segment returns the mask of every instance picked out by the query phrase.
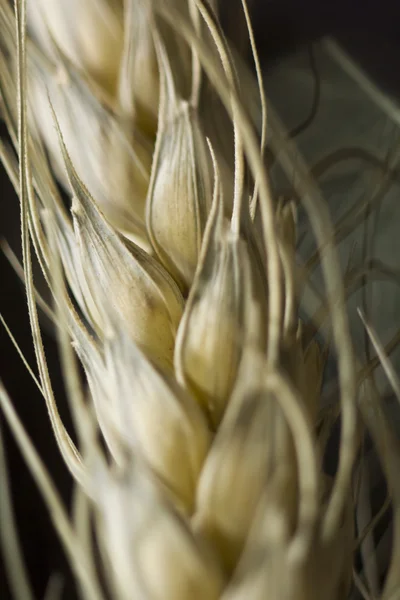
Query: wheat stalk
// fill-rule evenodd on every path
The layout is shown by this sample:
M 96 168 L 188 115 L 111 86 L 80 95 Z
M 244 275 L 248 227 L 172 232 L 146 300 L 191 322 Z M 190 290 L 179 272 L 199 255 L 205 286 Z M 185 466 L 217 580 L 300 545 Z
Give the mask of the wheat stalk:
M 257 86 L 232 52 L 220 28 L 215 4 L 204 0 L 90 0 L 83 2 L 16 0 L 14 14 L 7 0 L 0 0 L 0 81 L 2 110 L 16 153 L 2 143 L 1 156 L 20 197 L 24 277 L 39 376 L 37 383 L 45 400 L 59 448 L 79 488 L 76 519 L 70 519 L 16 416 L 5 390 L 1 388 L 1 404 L 50 508 L 84 598 L 114 598 L 124 600 L 242 600 L 343 600 L 351 592 L 355 555 L 353 477 L 359 446 L 356 397 L 379 450 L 396 511 L 392 566 L 380 599 L 396 598 L 400 587 L 396 567 L 400 550 L 400 501 L 396 472 L 400 457 L 370 386 L 357 390 L 357 369 L 348 332 L 344 289 L 326 206 L 305 165 L 297 157 L 298 175 L 294 183 L 321 248 L 332 334 L 338 360 L 342 430 L 338 471 L 333 479 L 323 473 L 322 462 L 329 419 L 319 410 L 325 354 L 316 341 L 307 342 L 299 316 L 295 204 L 274 201 L 263 160 L 266 132 L 284 167 L 291 171 L 295 147 L 284 138 L 279 120 L 266 103 L 247 7 L 243 0 L 258 77 L 262 121 L 260 142 L 252 116 Z M 61 360 L 77 438 L 77 448 L 59 417 L 41 336 L 32 271 L 31 246 L 54 298 L 52 316 L 59 340 Z M 28 598 L 24 570 L 10 526 L 6 533 L 13 541 L 12 582 L 22 573 L 23 584 L 13 586 L 17 598 Z M 92 525 L 101 556 L 103 590 L 94 560 Z M 396 390 L 397 379 L 375 337 L 382 361 Z M 55 176 L 70 200 L 65 207 Z M 79 373 L 78 360 L 85 370 L 85 381 Z

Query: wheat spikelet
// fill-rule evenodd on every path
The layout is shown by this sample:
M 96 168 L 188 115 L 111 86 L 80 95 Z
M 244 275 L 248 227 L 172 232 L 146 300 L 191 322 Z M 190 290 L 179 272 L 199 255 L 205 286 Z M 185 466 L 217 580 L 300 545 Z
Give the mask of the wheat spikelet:
M 356 371 L 344 304 L 345 295 L 326 208 L 308 171 L 300 164 L 297 188 L 320 246 L 327 246 L 321 258 L 338 360 L 342 429 L 339 464 L 335 478 L 325 476 L 322 465 L 329 419 L 319 410 L 325 355 L 316 340 L 307 340 L 299 314 L 295 204 L 273 200 L 263 158 L 265 139 L 265 100 L 261 91 L 262 135 L 259 142 L 248 107 L 257 87 L 241 88 L 241 64 L 235 61 L 220 28 L 215 3 L 198 0 L 92 0 L 85 2 L 16 0 L 14 14 L 7 0 L 0 0 L 0 64 L 1 110 L 17 153 L 2 145 L 2 156 L 20 196 L 24 273 L 41 388 L 61 451 L 81 493 L 82 518 L 70 521 L 16 418 L 3 387 L 0 401 L 53 515 L 84 598 L 134 600 L 344 600 L 351 591 L 355 556 L 353 477 L 360 438 L 356 418 Z M 42 344 L 32 273 L 31 243 L 54 298 L 54 318 L 60 344 L 61 360 L 78 442 L 77 449 L 59 417 Z M 400 458 L 372 389 L 366 383 L 359 393 L 360 408 L 377 445 L 395 507 L 393 561 L 380 599 L 396 598 L 400 582 L 396 566 L 400 550 L 400 497 L 396 473 Z M 280 134 L 279 120 L 271 112 L 272 145 L 289 170 L 292 147 Z M 103 590 L 93 555 L 92 525 L 100 552 Z M 381 351 L 381 359 L 396 387 L 396 378 Z M 65 207 L 55 176 L 70 201 Z M 86 375 L 81 378 L 78 360 Z

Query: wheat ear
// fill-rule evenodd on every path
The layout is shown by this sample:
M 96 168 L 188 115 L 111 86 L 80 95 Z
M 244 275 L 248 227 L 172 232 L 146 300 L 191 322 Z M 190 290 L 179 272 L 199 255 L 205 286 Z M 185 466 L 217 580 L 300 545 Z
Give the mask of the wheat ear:
M 57 443 L 77 486 L 76 512 L 70 520 L 43 466 L 23 430 L 5 390 L 0 387 L 0 403 L 43 494 L 72 565 L 82 598 L 129 600 L 343 600 L 358 586 L 367 589 L 355 572 L 354 479 L 360 447 L 357 402 L 380 455 L 395 511 L 392 562 L 380 600 L 399 599 L 400 501 L 398 481 L 400 454 L 369 380 L 360 385 L 347 322 L 344 281 L 339 266 L 329 214 L 314 179 L 284 132 L 278 117 L 265 101 L 261 71 L 246 1 L 242 1 L 257 72 L 257 83 L 239 60 L 221 30 L 217 1 L 197 0 L 16 0 L 14 13 L 7 0 L 0 0 L 0 108 L 15 150 L 2 143 L 1 156 L 20 197 L 24 279 L 38 370 L 37 384 L 46 403 Z M 339 373 L 339 399 L 330 415 L 320 407 L 326 352 L 315 339 L 310 340 L 299 317 L 300 277 L 296 259 L 296 204 L 275 199 L 263 157 L 266 141 L 288 173 L 298 164 L 293 185 L 316 237 L 326 286 L 326 305 Z M 54 323 L 75 432 L 67 432 L 59 415 L 42 340 L 35 287 L 31 261 L 38 261 L 53 298 L 53 308 L 45 307 Z M 7 554 L 16 600 L 27 600 L 32 595 L 11 523 L 4 541 L 11 540 L 13 551 Z M 334 411 L 342 416 L 338 471 L 330 478 L 323 471 L 323 457 Z M 371 328 L 367 327 L 396 392 L 399 382 Z M 5 491 L 6 513 L 12 516 L 9 499 Z M 261 119 L 260 136 L 253 121 Z

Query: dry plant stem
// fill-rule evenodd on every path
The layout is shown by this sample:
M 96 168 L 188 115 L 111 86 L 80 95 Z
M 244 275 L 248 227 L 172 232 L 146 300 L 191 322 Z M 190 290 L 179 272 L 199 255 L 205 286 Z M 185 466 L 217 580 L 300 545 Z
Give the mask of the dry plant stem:
M 353 80 L 357 82 L 359 86 L 363 89 L 373 102 L 391 118 L 393 122 L 400 126 L 400 107 L 392 101 L 390 97 L 381 92 L 362 71 L 338 45 L 332 38 L 325 38 L 323 43 L 325 48 L 328 52 L 342 67 Z
M 20 196 L 19 173 L 19 165 L 11 149 L 0 140 L 0 158 L 13 185 L 15 191 L 18 197 Z M 45 262 L 47 244 L 42 233 L 39 233 L 39 237 L 35 233 L 35 228 L 31 216 L 30 211 L 28 217 L 29 228 L 36 256 L 43 275 L 48 284 L 48 276 Z M 12 127 L 6 118 L 7 127 L 10 131 Z M 13 139 L 14 146 L 17 148 L 18 144 L 16 139 Z
M 63 589 L 64 581 L 62 577 L 59 573 L 54 573 L 50 576 L 43 599 L 44 600 L 61 600 Z
M 196 108 L 198 107 L 201 84 L 201 64 L 197 55 L 197 52 L 192 48 L 192 85 L 191 90 L 190 103 Z M 196 32 L 199 33 L 200 25 L 199 16 L 194 0 L 189 0 L 189 9 L 190 13 Z
M 49 270 L 52 275 L 52 288 L 55 292 L 55 303 L 57 330 L 61 359 L 63 379 L 66 384 L 67 393 L 76 431 L 79 437 L 79 447 L 81 448 L 86 461 L 97 450 L 97 446 L 93 423 L 90 418 L 84 400 L 84 393 L 78 368 L 76 356 L 73 350 L 68 330 L 67 304 L 65 300 L 67 293 L 63 276 L 61 262 L 55 238 L 55 225 L 54 218 L 48 211 L 44 217 L 52 260 L 49 266 Z M 87 463 L 84 468 L 87 469 Z
M 353 569 L 353 579 L 355 584 L 357 588 L 364 600 L 374 600 L 374 599 L 369 593 L 365 585 L 358 574 L 354 568 Z
M 299 135 L 309 127 L 311 126 L 315 118 L 316 118 L 319 106 L 321 94 L 321 78 L 318 71 L 313 49 L 313 43 L 310 43 L 309 48 L 310 69 L 311 69 L 314 80 L 314 88 L 311 108 L 309 114 L 305 120 L 291 130 L 288 135 L 292 139 Z
M 298 401 L 295 392 L 287 381 L 282 376 L 276 373 L 267 374 L 265 386 L 275 394 L 293 434 L 294 442 L 296 449 L 298 464 L 300 493 L 298 521 L 298 530 L 292 550 L 297 555 L 304 556 L 309 551 L 313 541 L 318 514 L 318 472 L 316 455 L 311 433 L 311 429 L 302 406 Z
M 29 206 L 34 204 L 33 193 L 30 176 L 27 118 L 26 93 L 26 51 L 25 47 L 26 25 L 26 5 L 25 0 L 16 0 L 15 6 L 16 12 L 18 66 L 17 70 L 18 84 L 18 134 L 20 153 L 19 171 L 21 212 L 21 229 L 23 262 L 27 292 L 28 308 L 32 334 L 42 387 L 43 387 L 50 418 L 61 452 L 69 468 L 76 479 L 81 481 L 83 476 L 81 462 L 79 454 L 63 425 L 58 413 L 48 371 L 40 329 L 36 305 L 34 299 L 32 264 L 30 252 L 29 229 L 28 222 Z
M 0 404 L 9 425 L 13 433 L 25 460 L 43 497 L 55 527 L 65 548 L 75 574 L 84 587 L 87 600 L 103 600 L 103 595 L 95 578 L 88 565 L 86 557 L 82 550 L 74 532 L 70 525 L 69 519 L 58 493 L 32 443 L 25 432 L 21 423 L 3 386 L 0 381 Z
M 46 280 L 48 283 L 48 278 L 46 266 L 46 255 L 47 243 L 41 225 L 36 205 L 36 202 L 32 202 L 33 195 L 32 191 L 28 189 L 28 195 L 27 210 L 29 231 L 35 252 L 39 265 Z M 14 106 L 10 107 L 6 106 L 6 89 L 3 90 L 4 96 L 4 118 L 16 152 L 20 154 L 20 146 L 18 138 L 19 117 L 15 110 Z M 19 172 L 21 161 L 17 161 L 11 151 L 4 145 L 1 152 L 7 155 L 6 168 L 13 171 L 13 176 L 10 178 L 19 197 Z M 3 76 L 9 79 L 7 87 L 12 88 L 14 93 L 18 96 L 17 87 L 12 79 L 11 83 L 11 74 L 7 71 L 5 66 Z M 27 133 L 26 145 L 28 154 L 31 141 Z M 35 151 L 34 158 L 35 166 L 40 158 Z M 31 176 L 29 171 L 29 186 L 31 186 Z M 15 41 L 18 50 L 18 34 Z M 35 175 L 38 176 L 37 169 L 34 168 Z M 51 179 L 47 176 L 47 183 Z M 43 161 L 40 165 L 43 166 Z
M 373 597 L 377 599 L 379 592 L 379 578 L 377 561 L 375 553 L 375 545 L 372 531 L 370 535 L 366 534 L 360 548 L 363 566 L 364 576 Z M 368 465 L 362 464 L 360 467 L 360 475 L 359 492 L 356 507 L 356 517 L 357 527 L 364 527 L 371 520 L 372 514 L 370 496 L 371 483 L 369 474 Z
M 380 361 L 379 356 L 375 356 L 367 365 L 361 365 L 359 361 L 356 361 L 356 385 L 357 389 L 370 377 L 374 370 L 382 366 Z M 400 346 L 400 331 L 398 331 L 389 341 L 384 347 L 384 352 L 386 357 L 389 357 L 396 348 Z M 338 385 L 336 383 L 328 387 L 330 388 L 325 397 L 325 401 L 329 404 L 336 399 L 338 391 Z M 339 406 L 335 411 L 335 415 L 337 409 L 337 416 L 339 416 Z
M 394 150 L 391 160 L 394 164 L 390 167 L 388 158 L 383 161 L 368 151 L 360 147 L 345 147 L 334 151 L 321 159 L 310 169 L 311 175 L 318 179 L 324 175 L 326 171 L 333 167 L 342 161 L 348 161 L 352 159 L 361 160 L 376 168 L 381 170 L 383 175 L 380 181 L 381 188 L 375 194 L 371 200 L 363 200 L 350 207 L 334 226 L 334 230 L 335 242 L 338 243 L 353 231 L 362 221 L 362 215 L 368 205 L 370 210 L 379 204 L 382 198 L 387 192 L 392 183 L 400 182 L 400 174 L 397 162 L 398 156 Z M 308 259 L 307 264 L 311 269 L 318 264 L 320 253 L 316 252 Z M 299 247 L 303 243 L 306 233 L 306 231 L 299 235 L 298 243 Z M 293 194 L 295 190 L 291 189 L 290 192 L 286 192 L 284 196 Z
M 377 261 L 371 260 L 368 264 L 359 268 L 355 268 L 344 277 L 345 295 L 347 300 L 353 294 L 364 286 L 369 282 L 373 281 L 389 281 L 400 285 L 400 274 L 382 264 Z M 328 304 L 326 298 L 321 298 L 321 303 L 310 318 L 310 322 L 313 326 L 314 333 L 322 328 L 330 313 Z M 304 286 L 305 278 L 302 278 L 301 286 Z M 369 280 L 365 279 L 368 274 Z
M 22 266 L 17 257 L 10 246 L 5 240 L 0 240 L 0 247 L 11 266 L 25 287 L 25 280 L 24 271 Z M 49 305 L 44 299 L 41 295 L 37 288 L 34 288 L 35 300 L 37 305 L 43 312 L 51 322 L 56 327 L 56 320 L 55 313 Z
M 377 355 L 366 365 L 362 367 L 358 370 L 357 377 L 357 386 L 363 382 L 368 378 L 369 378 L 373 371 L 377 368 L 382 364 L 378 355 Z M 400 344 L 400 330 L 396 332 L 385 346 L 383 350 L 386 358 L 390 355 Z
M 95 555 L 93 545 L 91 525 L 91 508 L 89 499 L 82 487 L 78 485 L 79 486 L 75 486 L 73 499 L 72 514 L 72 519 L 74 530 L 87 560 L 92 573 L 96 573 L 96 567 L 94 561 L 94 557 Z
M 261 129 L 260 152 L 261 160 L 263 160 L 266 141 L 267 125 L 267 110 L 262 71 L 257 50 L 252 26 L 248 8 L 248 2 L 245 0 L 241 0 L 244 14 L 253 58 L 255 67 L 259 92 L 261 108 Z M 254 189 L 250 204 L 251 215 L 253 219 L 257 209 L 258 193 L 258 182 L 256 178 L 254 185 Z
M 18 343 L 12 333 L 3 317 L 0 312 L 0 321 L 4 328 L 5 328 L 6 332 L 15 348 L 29 374 L 37 387 L 42 396 L 45 398 L 44 391 L 40 383 L 32 369 L 27 361 L 20 348 Z
M 377 397 L 369 381 L 366 381 L 359 402 L 359 407 L 368 428 L 372 436 L 379 454 L 380 460 L 386 475 L 389 489 L 393 499 L 393 518 L 394 522 L 393 539 L 393 547 L 390 567 L 381 600 L 388 600 L 394 598 L 400 586 L 400 578 L 398 568 L 400 561 L 400 479 L 398 475 L 400 471 L 400 448 L 399 444 L 387 422 Z
M 361 147 L 353 146 L 349 146 L 335 150 L 324 157 L 312 166 L 310 170 L 312 175 L 316 178 L 322 177 L 325 173 L 327 171 L 341 162 L 347 162 L 352 159 L 364 161 L 372 166 L 380 169 L 388 177 L 391 182 L 400 182 L 400 170 L 398 166 L 391 167 L 387 164 L 387 161 L 382 160 L 371 152 Z
M 61 216 L 64 228 L 70 229 L 70 222 L 63 205 L 54 190 L 54 184 L 45 168 L 50 192 L 44 206 L 51 207 L 51 212 L 55 211 L 57 215 Z M 10 247 L 5 240 L 0 240 L 0 246 L 10 264 L 16 272 L 26 288 L 26 283 L 24 269 Z M 18 162 L 15 159 L 11 160 L 8 152 L 3 156 L 2 150 L 4 150 L 0 141 L 0 159 L 5 160 L 6 168 L 8 174 L 14 186 L 15 191 L 19 196 Z M 45 280 L 49 287 L 50 291 L 52 291 L 51 287 L 50 274 L 48 266 L 50 259 L 46 241 L 46 248 L 41 248 L 42 256 L 37 251 L 37 257 Z M 54 312 L 51 308 L 41 296 L 35 287 L 33 286 L 36 302 L 53 324 L 57 328 L 56 318 Z M 71 303 L 68 301 L 68 307 L 71 315 L 73 326 L 71 330 L 75 332 L 77 326 L 83 333 L 83 327 Z M 43 194 L 44 190 L 40 187 L 37 191 L 38 195 Z M 42 391 L 43 396 L 46 399 L 44 392 Z M 34 157 L 37 158 L 37 153 Z M 44 266 L 45 262 L 47 266 Z
M 283 332 L 291 331 L 293 328 L 293 315 L 296 314 L 296 288 L 293 276 L 293 268 L 290 254 L 283 245 L 280 249 L 280 257 L 282 265 L 282 268 L 285 279 L 285 295 L 286 307 L 284 316 L 283 327 Z
M 386 168 L 382 177 L 379 183 L 379 187 L 371 199 L 363 200 L 350 207 L 335 225 L 334 231 L 329 241 L 333 240 L 337 245 L 358 227 L 363 221 L 367 209 L 370 213 L 379 206 L 384 196 L 387 192 L 392 184 L 395 171 L 395 168 Z M 305 272 L 308 276 L 317 265 L 320 257 L 325 249 L 326 243 L 324 243 L 321 248 L 308 259 L 305 265 L 306 270 Z M 398 148 L 394 153 L 392 160 L 393 164 L 397 165 L 400 155 L 400 144 Z
M 26 570 L 23 557 L 18 539 L 18 535 L 13 508 L 13 504 L 7 471 L 2 429 L 0 424 L 0 525 L 0 545 L 3 551 L 4 564 L 7 572 L 11 589 L 15 600 L 33 600 L 34 597 Z
M 334 534 L 342 517 L 346 497 L 350 484 L 356 449 L 355 371 L 353 353 L 348 325 L 342 277 L 334 244 L 329 240 L 325 251 L 321 257 L 328 302 L 331 309 L 333 338 L 337 348 L 342 411 L 342 426 L 339 465 L 324 522 L 323 534 L 326 539 L 330 539 Z M 270 105 L 269 110 L 269 120 L 271 131 L 271 146 L 287 175 L 292 176 L 293 164 L 297 169 L 294 186 L 308 214 L 317 242 L 320 247 L 328 240 L 332 239 L 332 228 L 328 211 L 317 187 L 309 175 L 306 165 L 290 140 L 285 139 L 282 125 Z
M 390 496 L 387 496 L 383 505 L 372 519 L 370 523 L 366 526 L 357 539 L 354 548 L 355 553 L 363 542 L 366 536 L 375 528 L 391 506 L 392 501 Z
M 162 17 L 175 29 L 178 35 L 182 35 L 188 44 L 193 44 L 197 51 L 203 67 L 221 99 L 228 113 L 232 117 L 232 104 L 236 108 L 238 120 L 237 124 L 241 130 L 244 147 L 254 179 L 258 179 L 263 232 L 266 246 L 267 268 L 267 279 L 274 284 L 270 286 L 269 295 L 268 353 L 267 358 L 270 366 L 276 365 L 279 357 L 281 316 L 282 312 L 282 289 L 280 271 L 279 251 L 276 233 L 274 207 L 267 176 L 259 152 L 259 147 L 254 130 L 249 118 L 238 97 L 221 79 L 219 71 L 214 67 L 212 55 L 203 41 L 195 37 L 191 28 L 181 19 L 178 11 L 158 5 L 157 9 Z
M 377 353 L 377 356 L 382 364 L 388 379 L 397 398 L 400 403 L 400 381 L 392 364 L 388 361 L 386 352 L 378 338 L 372 327 L 368 324 L 364 315 L 360 309 L 358 309 L 359 315 L 365 327 L 368 334 Z
M 243 187 L 244 183 L 244 164 L 243 147 L 240 128 L 237 123 L 239 117 L 234 103 L 232 100 L 232 116 L 234 131 L 235 172 L 234 183 L 234 190 L 233 211 L 231 225 L 233 233 L 239 236 L 242 222 Z M 218 52 L 228 82 L 234 94 L 237 94 L 238 84 L 233 71 L 232 62 L 221 31 L 216 22 L 200 1 L 194 0 L 212 36 Z
M 400 472 L 400 446 L 399 441 L 394 435 L 386 420 L 372 385 L 368 380 L 365 384 L 366 392 L 360 403 L 360 408 L 373 436 L 380 455 L 381 461 L 387 477 L 389 492 L 392 496 L 393 500 L 394 526 L 394 536 L 391 562 L 389 573 L 386 579 L 382 600 L 392 600 L 400 589 L 400 576 L 398 568 L 400 561 L 400 480 L 398 476 Z M 381 361 L 384 370 L 389 380 L 394 383 L 393 389 L 400 403 L 400 382 L 381 346 L 379 341 L 365 321 L 361 312 L 359 313 L 367 329 L 368 333 Z
M 18 166 L 16 166 L 16 161 L 11 161 L 11 155 L 12 151 L 7 143 L 7 146 L 0 138 L 0 159 L 5 170 L 14 188 L 16 195 L 19 196 L 19 187 L 18 170 Z
M 400 403 L 400 382 L 384 350 L 377 337 L 370 326 L 368 325 L 364 316 L 360 309 L 358 309 L 359 314 L 364 325 L 368 336 L 369 336 L 376 351 L 379 359 L 397 397 Z M 390 483 L 389 474 L 387 474 L 389 482 L 389 496 L 383 506 L 370 525 L 363 533 L 361 537 L 360 545 L 382 515 L 391 502 L 390 491 Z M 393 510 L 395 514 L 395 528 L 397 522 L 397 535 L 400 531 L 400 527 L 399 523 L 400 517 L 398 505 L 396 502 L 396 497 L 394 497 L 393 504 Z M 371 588 L 374 594 L 374 598 L 378 596 L 378 586 L 377 582 L 373 585 L 374 581 L 370 581 L 370 571 L 367 569 L 366 574 Z M 398 537 L 394 542 L 394 549 L 393 554 L 400 556 L 400 541 Z M 394 586 L 400 586 L 400 582 L 399 578 L 393 577 L 393 565 L 396 565 L 395 560 L 392 556 L 392 563 L 391 578 L 395 580 Z M 387 452 L 400 452 L 400 446 L 396 449 L 388 449 Z M 365 385 L 373 389 L 372 379 L 370 384 L 368 380 Z M 389 588 L 392 586 L 388 576 Z M 369 565 L 373 568 L 373 564 Z

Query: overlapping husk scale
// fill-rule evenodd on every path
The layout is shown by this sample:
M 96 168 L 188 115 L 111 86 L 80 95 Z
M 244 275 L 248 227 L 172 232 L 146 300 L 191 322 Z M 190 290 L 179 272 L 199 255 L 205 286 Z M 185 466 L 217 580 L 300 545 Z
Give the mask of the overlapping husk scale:
M 239 90 L 236 69 L 219 28 L 215 3 L 186 0 L 92 0 L 88 2 L 27 0 L 28 27 L 26 77 L 16 78 L 17 56 L 21 72 L 24 2 L 17 1 L 18 35 L 9 3 L 1 0 L 2 54 L 2 106 L 12 137 L 18 148 L 16 98 L 27 104 L 29 120 L 20 126 L 20 142 L 26 132 L 26 155 L 34 187 L 26 208 L 35 249 L 62 315 L 85 374 L 83 385 L 86 402 L 76 408 L 90 423 L 91 436 L 80 449 L 85 473 L 82 484 L 91 504 L 107 589 L 116 600 L 345 600 L 352 585 L 354 557 L 353 497 L 351 480 L 327 477 L 323 470 L 323 429 L 319 403 L 326 351 L 304 333 L 299 317 L 296 269 L 296 209 L 293 203 L 274 202 L 272 214 L 265 207 L 267 188 L 260 180 L 256 161 L 243 162 L 243 139 L 247 139 L 246 154 L 255 150 L 236 102 L 247 94 Z M 231 108 L 233 120 L 223 144 L 207 120 L 209 103 L 221 110 L 221 123 L 226 123 Z M 214 74 L 231 95 L 225 111 L 213 86 Z M 255 223 L 249 213 L 254 179 L 261 189 Z M 65 209 L 45 158 L 70 201 Z M 271 307 L 274 285 L 280 288 L 277 324 Z M 272 357 L 270 327 L 279 327 L 278 351 Z M 272 280 L 269 259 L 275 247 L 279 279 Z M 268 218 L 272 220 L 273 239 L 267 239 Z M 57 289 L 55 272 L 65 285 Z M 233 141 L 229 152 L 223 151 L 227 140 Z M 68 342 L 60 350 L 68 356 Z

